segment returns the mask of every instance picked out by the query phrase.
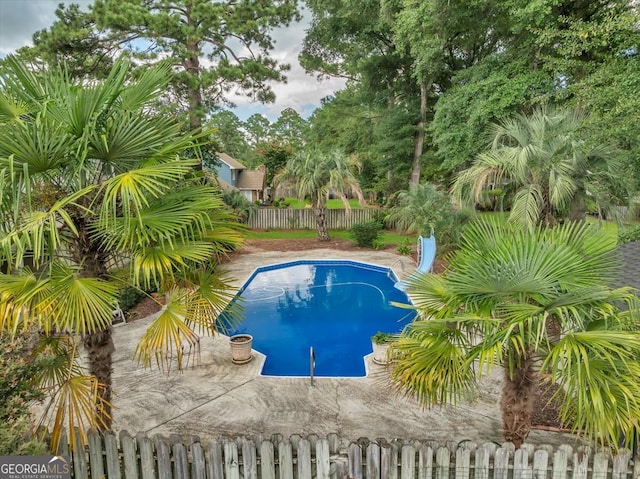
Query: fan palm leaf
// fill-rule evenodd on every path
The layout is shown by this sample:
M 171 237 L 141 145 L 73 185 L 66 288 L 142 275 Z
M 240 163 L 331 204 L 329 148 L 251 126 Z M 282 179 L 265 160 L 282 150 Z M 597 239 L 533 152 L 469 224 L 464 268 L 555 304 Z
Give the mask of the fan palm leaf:
M 563 110 L 544 106 L 534 110 L 530 115 L 519 114 L 503 120 L 498 124 L 493 125 L 489 132 L 492 138 L 488 150 L 478 155 L 471 166 L 457 175 L 452 190 L 458 201 L 480 201 L 485 191 L 508 183 L 516 190 L 509 220 L 526 227 L 542 223 L 553 224 L 578 209 L 587 191 L 586 185 L 594 176 L 607 172 L 608 181 L 617 180 L 614 172 L 618 163 L 617 152 L 610 146 L 602 144 L 592 149 L 580 135 L 580 126 L 586 117 L 578 110 Z M 602 207 L 605 203 L 599 198 L 594 198 Z
M 404 331 L 395 347 L 399 361 L 394 367 L 393 378 L 401 389 L 415 395 L 426 405 L 460 400 L 467 394 L 473 379 L 497 365 L 504 367 L 503 413 L 505 420 L 505 436 L 519 445 L 530 427 L 529 402 L 524 399 L 532 394 L 531 385 L 538 371 L 547 372 L 564 393 L 560 399 L 564 423 L 602 445 L 617 446 L 617 438 L 640 423 L 640 394 L 637 379 L 640 366 L 640 311 L 635 291 L 629 288 L 611 288 L 620 266 L 611 255 L 616 242 L 599 235 L 597 229 L 585 223 L 569 223 L 553 228 L 535 227 L 528 229 L 479 221 L 466 228 L 461 248 L 451 258 L 448 270 L 443 276 L 415 275 L 407 285 L 420 318 Z M 461 381 L 449 369 L 450 364 L 460 368 L 465 381 Z M 451 364 L 442 361 L 433 355 L 443 355 Z
M 83 84 L 74 83 L 64 71 L 35 72 L 11 57 L 0 79 L 0 248 L 0 262 L 8 267 L 0 276 L 0 332 L 10 334 L 33 326 L 50 335 L 64 331 L 80 336 L 87 355 L 88 371 L 50 376 L 65 383 L 55 390 L 58 411 L 49 410 L 57 436 L 64 420 L 73 426 L 82 424 L 102 429 L 110 425 L 111 357 L 114 350 L 110 326 L 119 291 L 114 284 L 158 289 L 170 299 L 165 312 L 142 341 L 139 358 L 147 366 L 149 354 L 165 361 L 174 356 L 182 368 L 181 340 L 193 344 L 198 333 L 213 334 L 225 325 L 217 316 L 225 308 L 233 290 L 217 266 L 216 259 L 242 243 L 242 227 L 233 215 L 224 210 L 219 190 L 198 181 L 193 172 L 200 160 L 183 158 L 196 152 L 207 134 L 183 132 L 181 121 L 159 111 L 154 103 L 168 81 L 169 65 L 147 70 L 139 80 L 131 81 L 127 76 L 128 62 L 119 60 L 105 81 Z M 204 266 L 202 275 L 189 273 Z

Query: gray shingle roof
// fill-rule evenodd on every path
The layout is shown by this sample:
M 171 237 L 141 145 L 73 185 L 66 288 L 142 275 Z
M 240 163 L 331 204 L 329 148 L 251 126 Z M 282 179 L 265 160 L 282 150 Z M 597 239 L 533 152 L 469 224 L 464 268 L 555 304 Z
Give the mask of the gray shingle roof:
M 620 279 L 620 286 L 631 286 L 639 290 L 640 290 L 640 241 L 629 242 L 618 246 L 617 250 L 622 266 L 622 273 Z
M 239 177 L 237 187 L 241 190 L 254 190 L 263 191 L 265 184 L 265 172 L 258 170 L 244 170 Z
M 225 153 L 217 152 L 216 155 L 219 159 L 225 163 L 232 169 L 238 169 L 242 170 L 246 168 L 245 165 L 244 165 L 229 155 Z

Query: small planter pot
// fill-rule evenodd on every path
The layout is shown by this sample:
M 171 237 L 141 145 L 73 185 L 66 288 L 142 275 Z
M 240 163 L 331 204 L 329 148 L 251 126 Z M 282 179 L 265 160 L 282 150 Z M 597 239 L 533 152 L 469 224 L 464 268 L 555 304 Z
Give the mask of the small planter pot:
M 389 344 L 385 343 L 377 344 L 379 343 L 372 342 L 373 355 L 372 359 L 374 363 L 381 365 L 388 365 L 391 361 L 388 355 L 388 350 Z
M 248 334 L 239 334 L 230 337 L 230 342 L 232 361 L 235 364 L 244 364 L 249 362 L 253 359 L 252 352 L 252 345 L 253 337 Z

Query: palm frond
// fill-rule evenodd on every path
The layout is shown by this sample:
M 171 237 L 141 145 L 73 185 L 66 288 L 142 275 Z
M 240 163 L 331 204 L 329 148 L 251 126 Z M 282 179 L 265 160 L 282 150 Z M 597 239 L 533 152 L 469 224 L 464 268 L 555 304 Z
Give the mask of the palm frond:
M 389 346 L 394 360 L 391 376 L 397 383 L 402 385 L 402 391 L 415 397 L 419 403 L 425 406 L 436 404 L 455 404 L 475 388 L 475 375 L 467 357 L 464 338 L 459 335 L 459 331 L 442 322 L 420 321 L 409 325 L 398 341 Z
M 44 358 L 43 367 L 40 371 L 37 379 L 41 388 L 46 392 L 48 399 L 38 419 L 38 424 L 51 432 L 51 450 L 57 450 L 65 430 L 70 431 L 78 430 L 80 444 L 76 444 L 77 439 L 73 433 L 69 435 L 69 443 L 71 450 L 84 446 L 87 442 L 87 430 L 105 427 L 100 422 L 102 415 L 96 412 L 110 410 L 110 405 L 100 398 L 99 392 L 100 386 L 95 377 L 87 375 L 79 364 L 77 346 L 72 336 L 63 335 L 41 337 L 34 351 L 35 357 Z
M 198 338 L 195 332 L 185 323 L 184 318 L 186 313 L 185 302 L 181 296 L 186 293 L 182 290 L 175 290 L 168 295 L 166 304 L 160 314 L 147 329 L 137 345 L 134 355 L 135 359 L 148 368 L 152 365 L 153 359 L 160 369 L 170 369 L 174 359 L 178 368 L 182 369 L 184 356 L 183 343 L 195 344 Z
M 139 222 L 138 212 L 148 207 L 152 199 L 157 198 L 170 191 L 172 187 L 189 173 L 197 162 L 196 160 L 177 160 L 169 163 L 161 163 L 127 171 L 115 176 L 104 183 L 104 196 L 100 211 L 102 222 L 108 225 L 111 218 L 125 217 Z
M 551 371 L 553 380 L 558 383 L 565 392 L 561 413 L 562 419 L 576 431 L 582 431 L 593 441 L 604 447 L 617 443 L 622 433 L 638 427 L 640 423 L 640 384 L 637 380 L 640 374 L 640 332 L 599 330 L 578 332 L 565 335 L 550 352 L 541 368 Z
M 544 197 L 539 185 L 529 184 L 519 189 L 515 194 L 509 219 L 509 221 L 524 228 L 530 228 L 538 223 L 545 205 Z

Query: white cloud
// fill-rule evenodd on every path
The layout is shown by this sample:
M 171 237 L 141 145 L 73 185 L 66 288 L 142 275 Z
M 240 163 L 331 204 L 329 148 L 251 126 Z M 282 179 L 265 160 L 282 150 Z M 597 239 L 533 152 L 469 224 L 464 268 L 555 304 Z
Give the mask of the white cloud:
M 316 80 L 315 76 L 306 74 L 298 62 L 298 58 L 308 21 L 304 20 L 278 29 L 274 31 L 275 49 L 272 55 L 280 61 L 291 65 L 291 69 L 286 75 L 288 79 L 287 84 L 279 83 L 271 84 L 276 95 L 276 103 L 265 105 L 254 102 L 245 97 L 234 97 L 233 100 L 237 105 L 236 113 L 242 120 L 254 113 L 261 113 L 273 120 L 278 117 L 281 111 L 287 108 L 292 108 L 305 118 L 320 104 L 321 99 L 344 87 L 344 81 L 340 79 L 331 79 L 320 82 Z M 60 0 L 0 0 L 0 58 L 23 46 L 31 44 L 32 35 L 37 31 L 48 27 L 55 19 L 55 10 Z M 84 9 L 93 2 L 89 0 L 72 0 L 66 3 L 78 3 Z

